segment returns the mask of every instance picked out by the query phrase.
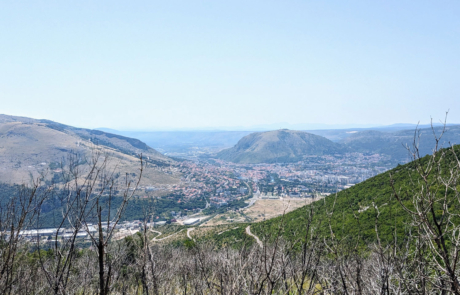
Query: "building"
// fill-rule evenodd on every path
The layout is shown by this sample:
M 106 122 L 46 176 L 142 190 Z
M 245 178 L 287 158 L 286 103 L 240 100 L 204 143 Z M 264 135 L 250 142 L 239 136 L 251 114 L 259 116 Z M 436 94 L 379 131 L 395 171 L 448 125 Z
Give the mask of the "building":
M 190 218 L 192 219 L 188 219 L 183 222 L 184 225 L 192 225 L 200 222 L 200 219 L 198 218 Z

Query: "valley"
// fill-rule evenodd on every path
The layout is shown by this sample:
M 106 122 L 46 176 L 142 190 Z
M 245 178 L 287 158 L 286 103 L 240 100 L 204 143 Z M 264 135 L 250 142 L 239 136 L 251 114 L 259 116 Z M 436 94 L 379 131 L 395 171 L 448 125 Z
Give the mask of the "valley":
M 0 1 L 0 295 L 429 295 L 460 295 L 460 17 L 460 1 L 25 1 Z
M 410 155 L 401 143 L 409 139 L 410 131 L 397 131 L 398 138 L 376 131 L 353 132 L 337 142 L 301 131 L 280 130 L 246 135 L 233 147 L 225 149 L 207 146 L 195 147 L 192 152 L 169 157 L 151 148 L 140 140 L 104 132 L 76 128 L 49 121 L 3 116 L 0 123 L 1 155 L 0 168 L 5 171 L 0 188 L 0 206 L 15 213 L 3 216 L 11 221 L 12 226 L 6 233 L 14 232 L 23 245 L 42 251 L 53 249 L 71 249 L 65 247 L 78 247 L 82 253 L 89 253 L 95 244 L 106 241 L 136 253 L 136 260 L 145 257 L 142 251 L 157 251 L 156 261 L 168 262 L 166 251 L 182 254 L 175 263 L 182 264 L 206 256 L 222 263 L 229 254 L 255 257 L 251 264 L 263 263 L 269 250 L 275 262 L 282 266 L 281 255 L 288 253 L 294 257 L 300 253 L 308 253 L 323 267 L 339 263 L 350 252 L 368 268 L 374 265 L 374 256 L 394 248 L 395 257 L 416 246 L 413 232 L 420 230 L 412 222 L 436 222 L 447 216 L 450 223 L 445 225 L 447 236 L 455 232 L 458 191 L 458 172 L 459 146 L 439 150 L 432 156 L 425 147 L 419 149 L 420 154 L 412 154 L 413 160 L 404 164 L 402 154 Z M 448 126 L 443 140 L 457 140 L 457 126 Z M 429 144 L 433 141 L 425 137 L 429 130 L 421 130 L 420 144 Z M 15 214 L 25 217 L 26 224 L 16 229 Z M 421 208 L 430 208 L 435 216 L 420 218 Z M 330 285 L 317 280 L 319 290 Z M 437 238 L 433 235 L 431 240 L 422 240 L 426 244 Z M 327 273 L 320 276 L 328 278 L 335 275 Z M 360 272 L 351 262 L 353 272 Z M 389 262 L 392 266 L 403 267 L 394 262 Z M 445 186 L 444 194 L 437 188 Z M 167 273 L 174 274 L 169 265 Z
M 256 203 L 248 214 L 236 221 L 261 220 L 260 216 L 266 213 L 262 202 L 278 202 L 284 199 L 292 199 L 292 209 L 319 196 L 324 196 L 347 188 L 368 178 L 392 168 L 390 157 L 381 154 L 339 153 L 320 155 L 307 152 L 298 162 L 288 163 L 235 163 L 215 158 L 213 153 L 203 153 L 198 157 L 187 157 L 175 160 L 165 156 L 138 140 L 100 131 L 81 129 L 49 121 L 2 115 L 0 119 L 0 134 L 1 142 L 0 171 L 2 183 L 11 184 L 26 184 L 41 176 L 47 184 L 61 184 L 69 156 L 74 155 L 80 159 L 88 159 L 96 151 L 110 156 L 109 167 L 128 172 L 134 176 L 139 168 L 138 156 L 142 154 L 145 165 L 140 183 L 133 197 L 133 201 L 128 205 L 124 220 L 139 220 L 142 216 L 142 208 L 146 206 L 155 207 L 155 211 L 151 216 L 151 221 L 183 221 L 191 215 L 200 213 L 206 216 L 220 215 L 213 220 L 232 220 L 227 216 Z M 43 216 L 44 226 L 51 227 L 51 214 L 54 209 Z M 85 167 L 84 161 L 80 160 L 80 167 Z M 119 173 L 119 182 L 123 179 Z
M 142 178 L 122 220 L 130 221 L 143 219 L 142 208 L 155 208 L 148 218 L 150 222 L 182 222 L 191 216 L 202 216 L 208 225 L 230 223 L 259 221 L 274 217 L 285 211 L 289 212 L 312 201 L 349 188 L 367 179 L 391 169 L 395 166 L 394 158 L 386 153 L 374 153 L 370 150 L 354 152 L 320 136 L 298 131 L 281 130 L 265 133 L 255 133 L 233 132 L 231 136 L 244 136 L 234 148 L 215 152 L 215 148 L 235 141 L 224 132 L 204 133 L 189 135 L 184 132 L 171 136 L 162 135 L 167 146 L 181 146 L 181 140 L 190 141 L 197 140 L 202 141 L 201 146 L 195 146 L 195 154 L 187 154 L 182 157 L 168 158 L 139 140 L 97 130 L 80 129 L 50 121 L 0 115 L 0 134 L 1 142 L 0 171 L 2 182 L 8 184 L 24 184 L 43 174 L 45 182 L 60 184 L 68 156 L 74 154 L 81 158 L 88 158 L 95 151 L 110 155 L 112 166 L 135 175 L 139 167 L 138 155 L 142 154 L 145 164 Z M 345 140 L 352 142 L 352 138 L 361 138 L 370 131 L 350 132 Z M 266 163 L 249 163 L 245 160 L 232 162 L 236 159 L 246 159 L 246 156 L 261 161 L 266 158 Z M 43 216 L 46 227 L 53 227 L 50 216 L 54 209 Z M 225 144 L 217 139 L 214 147 L 207 141 L 217 138 L 227 138 Z M 449 127 L 447 134 L 456 134 L 455 127 Z M 290 151 L 281 155 L 278 150 Z M 400 154 L 405 151 L 401 145 Z M 250 149 L 252 154 L 245 155 Z M 238 151 L 245 145 L 246 149 Z M 287 162 L 276 162 L 281 161 L 292 159 Z

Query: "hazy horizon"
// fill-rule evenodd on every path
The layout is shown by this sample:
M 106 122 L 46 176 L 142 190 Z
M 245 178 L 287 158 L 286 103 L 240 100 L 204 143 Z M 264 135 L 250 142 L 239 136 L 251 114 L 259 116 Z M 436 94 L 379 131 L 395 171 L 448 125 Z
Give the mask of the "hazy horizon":
M 299 124 L 293 125 L 289 124 L 275 123 L 274 124 L 247 126 L 225 126 L 194 128 L 184 128 L 142 129 L 130 129 L 118 128 L 118 129 L 103 127 L 92 128 L 92 129 L 103 130 L 110 130 L 124 132 L 192 132 L 197 131 L 195 132 L 232 131 L 255 131 L 253 132 L 284 129 L 297 130 L 329 130 L 366 129 L 375 128 L 375 129 L 387 127 L 395 127 L 399 125 L 407 126 L 407 129 L 415 128 L 417 124 L 409 123 L 397 123 L 386 125 L 363 124 L 359 125 L 353 124 L 336 125 L 318 124 Z M 438 122 L 433 122 L 434 127 L 443 124 Z M 429 123 L 418 125 L 424 128 L 430 124 Z M 460 123 L 449 123 L 448 121 L 447 125 L 460 125 Z
M 460 125 L 460 123 L 438 120 L 434 120 L 431 122 L 403 123 L 399 122 L 385 125 L 383 124 L 311 124 L 306 123 L 294 124 L 290 124 L 285 122 L 281 122 L 268 124 L 263 124 L 248 126 L 221 126 L 199 127 L 175 127 L 154 128 L 150 127 L 138 128 L 114 128 L 102 126 L 103 127 L 89 127 L 69 124 L 61 121 L 55 121 L 55 122 L 79 128 L 85 128 L 110 132 L 110 131 L 125 132 L 172 132 L 176 131 L 181 132 L 196 132 L 231 131 L 239 132 L 242 131 L 255 131 L 253 132 L 284 129 L 297 130 L 326 130 L 369 129 L 373 129 L 397 127 L 400 129 L 402 127 L 407 127 L 407 129 L 415 128 L 417 126 L 424 128 L 428 127 L 432 124 L 435 126 L 439 126 L 445 123 L 449 126 L 456 125 Z M 25 116 L 16 116 L 40 120 L 51 120 L 48 118 L 34 118 Z M 0 114 L 0 115 L 15 116 L 10 114 Z

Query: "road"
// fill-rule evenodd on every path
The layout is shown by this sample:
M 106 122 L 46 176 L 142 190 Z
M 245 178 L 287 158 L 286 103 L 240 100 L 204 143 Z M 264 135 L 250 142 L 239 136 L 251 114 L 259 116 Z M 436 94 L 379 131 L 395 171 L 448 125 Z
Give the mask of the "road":
M 242 210 L 243 210 L 250 207 L 251 206 L 256 202 L 258 198 L 257 197 L 254 193 L 253 195 L 252 187 L 246 182 L 244 182 L 248 189 L 248 194 L 245 196 L 243 198 L 252 194 L 253 197 L 250 199 L 248 200 L 250 201 L 248 205 L 245 207 L 239 209 Z
M 261 248 L 263 248 L 263 244 L 257 236 L 251 233 L 250 228 L 250 226 L 247 226 L 246 229 L 246 234 L 248 234 L 248 235 L 253 237 L 256 241 L 260 247 Z
M 211 218 L 205 221 L 204 221 L 199 225 L 200 227 L 207 226 L 208 222 L 209 222 L 217 216 L 219 215 L 217 214 L 215 215 Z
M 160 239 L 156 239 L 156 238 L 155 236 L 152 240 L 152 242 L 158 241 L 161 241 L 168 238 L 178 234 L 184 229 L 181 230 L 175 233 L 168 236 L 164 237 Z M 160 236 L 162 233 L 158 231 L 152 230 L 150 231 L 152 231 L 159 234 L 158 236 Z
M 153 232 L 158 234 L 159 237 L 162 233 L 158 231 L 150 229 L 149 231 Z
M 188 228 L 187 231 L 187 237 L 191 240 L 196 241 L 190 236 L 190 232 L 194 230 L 196 228 Z
M 250 201 L 248 205 L 245 207 L 239 209 L 242 210 L 243 210 L 248 208 L 252 206 L 258 199 L 259 198 L 255 195 L 252 195 L 254 196 L 250 199 L 248 200 Z

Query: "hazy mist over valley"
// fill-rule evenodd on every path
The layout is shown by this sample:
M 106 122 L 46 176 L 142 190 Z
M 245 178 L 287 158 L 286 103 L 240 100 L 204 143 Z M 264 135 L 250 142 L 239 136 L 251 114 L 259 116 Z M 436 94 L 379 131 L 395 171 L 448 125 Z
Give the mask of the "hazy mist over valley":
M 246 295 L 290 294 L 295 295 L 460 294 L 460 57 L 460 4 L 456 2 L 256 1 L 149 1 L 127 2 L 117 1 L 44 2 L 38 1 L 0 3 L 0 294 L 197 294 Z

